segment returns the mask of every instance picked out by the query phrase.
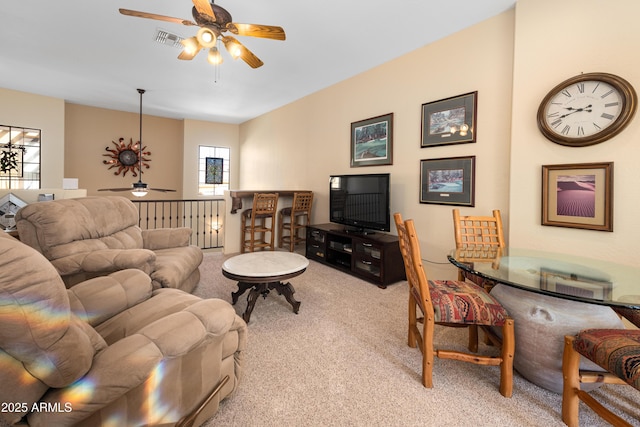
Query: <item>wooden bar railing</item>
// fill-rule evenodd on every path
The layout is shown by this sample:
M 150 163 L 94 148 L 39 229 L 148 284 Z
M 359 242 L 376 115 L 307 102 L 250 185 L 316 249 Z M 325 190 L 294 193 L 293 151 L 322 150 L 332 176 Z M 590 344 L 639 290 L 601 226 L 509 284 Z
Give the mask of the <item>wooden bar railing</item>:
M 167 200 L 133 200 L 139 211 L 139 226 L 143 229 L 170 228 L 175 227 L 188 227 L 192 229 L 191 243 L 203 249 L 223 248 L 224 242 L 224 234 L 222 230 L 224 219 L 224 210 L 225 202 L 223 198 L 215 199 Z

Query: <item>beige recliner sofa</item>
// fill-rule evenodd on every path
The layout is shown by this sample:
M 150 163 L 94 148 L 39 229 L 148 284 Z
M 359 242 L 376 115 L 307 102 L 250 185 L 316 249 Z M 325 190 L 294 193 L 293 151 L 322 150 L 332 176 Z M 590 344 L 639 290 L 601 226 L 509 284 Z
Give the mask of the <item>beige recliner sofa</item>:
M 219 299 L 203 299 L 176 289 L 153 289 L 149 277 L 140 270 L 128 269 L 80 283 L 68 290 L 51 264 L 39 252 L 0 232 L 0 400 L 4 404 L 0 416 L 6 423 L 37 426 L 94 426 L 191 425 L 199 425 L 217 411 L 219 402 L 236 390 L 242 371 L 248 328 L 229 303 Z
M 18 211 L 15 217 L 20 240 L 43 254 L 55 267 L 68 288 L 84 280 L 128 268 L 137 268 L 150 275 L 155 288 L 165 287 L 181 289 L 191 293 L 200 280 L 199 266 L 204 258 L 201 249 L 188 243 L 192 230 L 186 227 L 143 230 L 138 226 L 138 212 L 134 203 L 124 197 L 108 196 L 56 200 L 29 204 Z

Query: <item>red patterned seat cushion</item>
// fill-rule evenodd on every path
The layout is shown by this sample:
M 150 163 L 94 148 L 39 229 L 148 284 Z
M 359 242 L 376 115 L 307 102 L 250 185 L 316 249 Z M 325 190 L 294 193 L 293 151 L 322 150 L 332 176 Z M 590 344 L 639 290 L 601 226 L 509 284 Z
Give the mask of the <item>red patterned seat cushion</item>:
M 575 350 L 603 368 L 619 377 L 640 391 L 640 330 L 618 329 L 588 329 L 580 332 L 574 341 Z
M 469 282 L 446 280 L 428 280 L 430 293 L 435 314 L 435 323 L 452 323 L 485 325 L 502 326 L 508 314 L 501 304 L 480 286 Z

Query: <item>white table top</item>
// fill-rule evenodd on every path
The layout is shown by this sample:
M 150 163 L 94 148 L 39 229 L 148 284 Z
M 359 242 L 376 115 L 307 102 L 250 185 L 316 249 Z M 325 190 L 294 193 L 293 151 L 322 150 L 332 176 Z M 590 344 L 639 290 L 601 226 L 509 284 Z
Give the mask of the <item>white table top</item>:
M 309 263 L 308 259 L 298 254 L 294 253 L 278 251 L 262 251 L 238 255 L 230 258 L 223 263 L 222 269 L 228 273 L 239 276 L 254 277 L 267 277 L 284 275 L 298 272 L 305 269 Z

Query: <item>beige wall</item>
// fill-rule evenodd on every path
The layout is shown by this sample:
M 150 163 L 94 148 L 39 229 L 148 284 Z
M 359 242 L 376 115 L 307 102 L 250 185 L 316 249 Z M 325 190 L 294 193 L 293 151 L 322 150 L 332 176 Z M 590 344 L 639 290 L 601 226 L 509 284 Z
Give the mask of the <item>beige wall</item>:
M 60 188 L 64 177 L 65 153 L 65 130 L 64 125 L 65 105 L 63 100 L 0 88 L 0 124 L 4 125 L 38 129 L 42 130 L 41 160 L 42 164 L 41 173 L 41 188 Z
M 460 208 L 464 213 L 481 214 L 499 207 L 508 225 L 508 239 L 512 245 L 548 248 L 635 263 L 634 238 L 640 234 L 637 218 L 640 208 L 635 196 L 640 173 L 636 164 L 640 154 L 640 122 L 637 117 L 625 131 L 610 141 L 592 147 L 570 148 L 550 143 L 538 132 L 535 121 L 537 106 L 549 89 L 560 81 L 581 72 L 604 71 L 621 75 L 640 89 L 640 68 L 635 56 L 640 30 L 633 20 L 640 10 L 637 0 L 519 0 L 516 8 L 376 68 L 238 126 L 195 121 L 145 117 L 143 138 L 149 142 L 153 161 L 147 180 L 155 185 L 185 189 L 183 196 L 190 198 L 198 145 L 205 141 L 232 147 L 232 189 L 309 188 L 317 193 L 313 222 L 328 221 L 328 178 L 331 173 L 392 173 L 392 209 L 416 220 L 426 259 L 442 263 L 443 273 L 455 275 L 444 256 L 453 243 L 450 206 L 419 204 L 419 159 L 476 155 L 476 208 Z M 138 138 L 138 115 L 64 104 L 61 100 L 0 89 L 0 123 L 43 128 L 43 181 L 43 186 L 56 187 L 63 176 L 80 178 L 80 186 L 93 192 L 104 184 L 126 186 L 134 180 L 112 176 L 101 162 L 105 147 L 120 136 Z M 615 161 L 614 233 L 540 226 L 541 164 Z M 478 90 L 478 139 L 476 143 L 420 149 L 421 104 Z M 349 144 L 350 122 L 394 112 L 394 165 L 357 168 L 349 168 Z
M 392 181 L 392 212 L 399 211 L 407 218 L 414 218 L 420 234 L 424 255 L 431 260 L 447 264 L 446 253 L 454 245 L 451 206 L 419 204 L 419 177 L 420 159 L 476 155 L 476 208 L 460 208 L 466 213 L 490 212 L 494 207 L 503 210 L 508 219 L 508 180 L 514 21 L 514 11 L 512 10 L 470 28 L 246 123 L 240 126 L 242 168 L 240 182 L 242 188 L 296 187 L 312 189 L 316 194 L 313 222 L 328 222 L 328 179 L 330 174 L 391 172 Z M 478 90 L 478 120 L 477 143 L 426 148 L 421 148 L 421 104 Z M 350 168 L 350 122 L 394 112 L 394 160 L 391 166 Z
M 127 145 L 132 139 L 135 144 L 139 139 L 139 114 L 71 104 L 66 104 L 65 137 L 65 176 L 79 178 L 79 187 L 87 189 L 87 195 L 120 195 L 130 198 L 134 197 L 128 192 L 97 192 L 101 188 L 128 187 L 139 179 L 128 172 L 125 176 L 113 174 L 118 168 L 109 169 L 102 161 L 110 159 L 103 154 L 109 154 L 104 148 L 115 148 L 114 142 L 118 143 L 118 138 L 123 137 Z M 143 144 L 151 153 L 150 169 L 143 169 L 143 181 L 157 188 L 176 189 L 176 193 L 151 192 L 146 198 L 152 199 L 169 199 L 182 197 L 183 141 L 183 121 L 143 115 Z
M 610 140 L 594 146 L 577 148 L 557 145 L 545 139 L 536 127 L 536 115 L 539 104 L 548 91 L 561 81 L 584 72 L 608 72 L 624 77 L 640 91 L 640 65 L 636 55 L 640 33 L 636 18 L 640 13 L 640 3 L 635 0 L 519 0 L 516 9 L 516 23 L 514 69 L 514 94 L 511 141 L 510 244 L 595 256 L 637 266 L 636 247 L 640 234 L 638 192 L 640 173 L 638 162 L 640 158 L 640 121 L 637 116 L 622 133 Z M 603 162 L 614 161 L 614 229 L 612 233 L 541 225 L 541 165 L 574 163 Z

